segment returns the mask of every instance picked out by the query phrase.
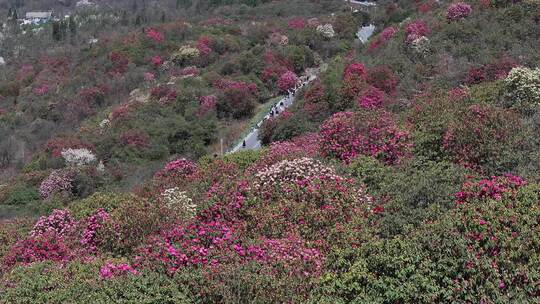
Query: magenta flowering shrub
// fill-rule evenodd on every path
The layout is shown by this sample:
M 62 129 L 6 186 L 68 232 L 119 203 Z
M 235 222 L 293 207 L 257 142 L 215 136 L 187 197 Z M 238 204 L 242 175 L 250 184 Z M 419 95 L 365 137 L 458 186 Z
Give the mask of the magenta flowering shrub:
M 200 117 L 201 116 L 216 108 L 216 105 L 218 101 L 217 97 L 214 95 L 207 95 L 205 96 L 201 96 L 199 99 L 199 108 L 197 113 Z
M 71 193 L 72 188 L 73 184 L 74 172 L 67 170 L 55 170 L 45 179 L 42 182 L 39 188 L 39 192 L 42 198 L 46 199 L 50 198 L 53 194 L 60 193 Z
M 318 248 L 310 248 L 306 241 L 296 236 L 290 235 L 288 237 L 280 239 L 269 239 L 263 238 L 262 244 L 255 248 L 253 247 L 248 247 L 247 254 L 255 253 L 255 260 L 269 267 L 275 271 L 284 270 L 286 275 L 290 276 L 309 277 L 318 277 L 322 272 L 324 261 L 324 254 Z M 241 256 L 242 251 L 238 252 Z
M 184 159 L 177 159 L 166 164 L 164 168 L 159 171 L 155 173 L 153 182 L 157 192 L 161 194 L 164 190 L 183 185 L 188 184 L 195 180 L 199 179 L 199 171 L 196 164 L 190 160 Z
M 353 76 L 357 76 L 361 78 L 362 80 L 366 73 L 366 69 L 365 66 L 361 63 L 351 63 L 345 68 L 343 76 L 343 79 L 346 80 L 352 77 Z
M 391 96 L 394 96 L 396 93 L 398 83 L 398 79 L 394 72 L 387 66 L 381 65 L 382 66 L 377 66 L 369 69 L 366 76 L 366 82 L 374 87 L 379 89 Z
M 379 89 L 375 87 L 370 87 L 358 98 L 358 102 L 359 106 L 365 109 L 372 109 L 381 108 L 384 104 L 385 100 L 385 96 L 384 92 Z
M 178 93 L 172 88 L 166 85 L 160 85 L 153 87 L 150 91 L 150 95 L 153 99 L 157 100 L 160 104 L 165 105 L 170 103 L 176 100 Z
M 98 230 L 103 226 L 105 222 L 109 220 L 110 216 L 105 210 L 100 208 L 93 214 L 81 222 L 84 228 L 80 242 L 80 244 L 90 252 L 95 252 L 99 243 L 96 237 Z
M 211 46 L 212 40 L 209 38 L 211 37 L 203 36 L 197 40 L 196 48 L 199 50 L 199 54 L 202 56 L 208 56 L 212 51 Z
M 298 77 L 295 73 L 291 71 L 287 71 L 281 75 L 278 81 L 278 87 L 282 92 L 286 92 L 293 89 L 297 85 L 299 81 Z
M 397 28 L 393 26 L 389 26 L 382 31 L 376 39 L 372 39 L 370 42 L 368 49 L 369 51 L 373 51 L 377 49 L 382 45 L 393 38 L 398 31 L 398 29 Z
M 100 275 L 102 279 L 111 279 L 115 277 L 127 275 L 127 274 L 136 275 L 140 273 L 130 265 L 126 263 L 123 263 L 115 264 L 109 261 L 104 265 L 100 268 Z
M 20 264 L 27 265 L 35 262 L 48 261 L 52 261 L 62 263 L 66 262 L 72 259 L 72 255 L 70 249 L 64 242 L 62 238 L 58 238 L 55 234 L 45 234 L 39 237 L 32 237 L 19 241 L 13 245 L 5 256 L 2 262 L 3 266 L 8 268 L 20 263 Z
M 520 65 L 518 62 L 512 58 L 507 56 L 504 56 L 494 62 L 478 67 L 471 68 L 468 72 L 464 82 L 469 85 L 477 84 L 481 83 L 485 81 L 489 81 L 506 78 L 511 69 Z
M 475 200 L 482 200 L 491 199 L 499 201 L 503 199 L 503 196 L 515 196 L 518 189 L 528 184 L 522 177 L 513 175 L 509 173 L 500 176 L 493 176 L 488 179 L 484 179 L 477 181 L 466 181 L 463 185 L 461 191 L 455 194 L 457 204 L 461 204 L 474 201 Z
M 390 113 L 384 111 L 380 111 L 375 114 L 365 113 L 341 112 L 335 114 L 323 123 L 320 128 L 321 142 L 321 151 L 323 155 L 337 158 L 347 162 L 359 155 L 369 155 L 379 159 L 387 164 L 398 164 L 402 158 L 409 154 L 411 146 L 409 142 L 409 132 L 399 129 Z
M 164 33 L 161 32 L 156 29 L 152 28 L 148 29 L 147 29 L 145 33 L 147 38 L 148 38 L 155 42 L 156 43 L 160 43 L 164 41 L 165 37 Z
M 113 51 L 108 54 L 108 58 L 112 64 L 112 66 L 109 71 L 110 76 L 121 76 L 127 71 L 128 65 L 130 61 L 128 57 L 122 53 Z
M 163 60 L 160 55 L 156 55 L 151 57 L 151 64 L 155 67 L 159 67 L 163 64 Z
M 454 21 L 458 20 L 463 19 L 469 16 L 472 11 L 472 9 L 470 5 L 463 2 L 457 2 L 452 4 L 448 7 L 447 12 L 446 18 L 450 21 Z
M 423 36 L 427 36 L 430 32 L 430 31 L 425 21 L 421 20 L 416 20 L 407 24 L 405 28 L 405 40 L 408 44 L 419 38 Z
M 306 27 L 307 27 L 308 24 L 306 19 L 302 18 L 294 18 L 288 21 L 288 27 L 292 29 L 302 29 Z
M 288 71 L 294 70 L 294 67 L 290 60 L 284 57 L 285 56 L 280 56 L 270 51 L 265 53 L 264 58 L 266 65 L 261 74 L 261 78 L 267 83 L 272 84 L 279 79 L 280 76 Z
M 232 228 L 222 221 L 216 220 L 216 221 L 194 222 L 184 225 L 179 225 L 170 230 L 162 232 L 161 234 L 150 239 L 149 244 L 141 249 L 142 262 L 151 267 L 162 267 L 169 273 L 173 273 L 186 267 L 191 266 L 216 265 L 220 263 L 220 260 L 226 256 L 227 249 L 231 247 L 234 242 Z
M 55 235 L 59 237 L 62 237 L 69 233 L 73 229 L 75 225 L 75 221 L 71 213 L 68 209 L 59 210 L 55 208 L 49 216 L 44 216 L 40 217 L 30 233 L 31 237 L 40 237 L 46 234 Z

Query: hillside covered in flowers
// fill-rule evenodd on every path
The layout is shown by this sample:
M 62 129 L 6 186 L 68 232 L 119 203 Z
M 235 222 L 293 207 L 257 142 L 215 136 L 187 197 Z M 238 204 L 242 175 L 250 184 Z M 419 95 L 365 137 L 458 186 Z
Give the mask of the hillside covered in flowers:
M 174 12 L 127 21 L 116 7 L 105 13 L 83 11 L 73 17 L 78 28 L 59 40 L 51 23 L 33 34 L 12 32 L 24 45 L 32 34 L 48 47 L 27 53 L 16 51 L 1 71 L 6 76 L 0 79 L 0 289 L 1 303 L 540 303 L 540 29 L 540 2 L 535 0 L 405 1 L 376 1 L 375 6 L 328 0 L 295 1 L 210 1 L 203 11 L 199 1 L 178 1 Z M 258 135 L 263 148 L 228 153 L 271 107 L 309 75 L 315 78 L 297 91 L 292 106 L 263 120 Z M 365 44 L 357 38 L 359 28 L 373 24 L 375 31 Z

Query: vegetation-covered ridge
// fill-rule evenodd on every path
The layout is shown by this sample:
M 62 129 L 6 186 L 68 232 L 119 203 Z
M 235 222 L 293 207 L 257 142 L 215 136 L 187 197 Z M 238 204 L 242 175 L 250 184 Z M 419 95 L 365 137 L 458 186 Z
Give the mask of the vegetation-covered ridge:
M 12 172 L 0 188 L 0 207 L 10 216 L 0 222 L 0 303 L 531 303 L 540 302 L 540 55 L 540 3 L 536 1 L 380 1 L 367 11 L 340 1 L 275 1 L 267 3 L 218 3 L 211 15 L 120 26 L 116 34 L 100 31 L 97 45 L 74 47 L 75 59 L 38 54 L 24 63 L 9 63 L 5 70 L 13 76 L 0 83 L 0 122 L 15 143 L 35 136 L 37 144 L 25 158 L 10 154 L 5 164 Z M 264 121 L 259 133 L 263 148 L 219 155 L 219 137 L 234 142 L 267 101 L 295 85 L 294 81 L 302 72 L 325 62 L 325 70 L 297 94 L 295 103 L 282 114 Z M 375 24 L 375 34 L 363 45 L 354 37 L 359 25 Z M 38 123 L 54 126 L 44 134 L 35 133 Z M 61 40 L 54 43 L 69 45 L 73 42 Z M 76 129 L 65 133 L 66 125 Z

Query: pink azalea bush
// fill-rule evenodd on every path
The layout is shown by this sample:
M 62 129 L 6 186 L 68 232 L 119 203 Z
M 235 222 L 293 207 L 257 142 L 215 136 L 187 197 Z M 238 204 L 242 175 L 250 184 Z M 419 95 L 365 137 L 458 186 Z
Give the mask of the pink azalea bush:
M 161 32 L 156 29 L 152 28 L 148 29 L 147 29 L 145 33 L 147 38 L 148 38 L 155 42 L 156 43 L 160 43 L 164 41 L 165 37 L 165 35 Z
M 42 236 L 46 234 L 53 234 L 59 237 L 63 237 L 73 229 L 75 225 L 75 221 L 71 213 L 68 209 L 58 210 L 60 209 L 56 209 L 48 216 L 41 216 L 34 226 L 30 234 L 33 237 L 38 237 Z
M 372 39 L 370 42 L 368 49 L 369 51 L 373 51 L 377 49 L 382 45 L 393 38 L 398 31 L 398 29 L 397 28 L 393 26 L 389 26 L 382 31 L 376 39 Z
M 154 55 L 156 56 L 152 56 L 151 60 L 151 64 L 155 67 L 158 67 L 162 65 L 163 63 L 163 59 L 158 55 Z
M 365 109 L 374 109 L 379 108 L 383 106 L 385 100 L 385 96 L 384 92 L 379 89 L 375 87 L 370 87 L 359 97 L 358 102 L 359 106 Z
M 126 263 L 123 263 L 115 264 L 109 261 L 104 265 L 100 268 L 100 275 L 102 279 L 111 279 L 115 277 L 127 275 L 127 274 L 136 275 L 140 273 L 130 265 Z
M 140 130 L 133 129 L 123 132 L 120 136 L 120 142 L 125 146 L 133 147 L 139 149 L 148 147 L 150 142 L 150 138 L 148 134 L 144 131 Z
M 366 69 L 364 65 L 361 63 L 351 63 L 345 68 L 343 76 L 343 79 L 348 79 L 352 77 L 352 76 L 356 76 L 362 78 L 364 77 L 366 73 Z
M 297 76 L 294 72 L 290 71 L 287 71 L 281 75 L 278 81 L 278 87 L 282 92 L 286 92 L 293 89 L 297 85 L 299 80 Z
M 96 236 L 99 229 L 103 227 L 104 223 L 110 219 L 110 215 L 105 210 L 100 208 L 96 211 L 90 216 L 83 221 L 84 231 L 83 229 L 82 236 L 80 243 L 81 245 L 91 252 L 95 252 L 97 250 L 98 242 Z
M 454 21 L 466 18 L 468 16 L 469 16 L 472 11 L 472 9 L 470 5 L 463 2 L 457 2 L 452 4 L 448 7 L 447 12 L 446 18 L 450 21 Z
M 73 180 L 74 175 L 72 171 L 66 170 L 55 170 L 45 179 L 41 183 L 39 188 L 39 192 L 42 198 L 46 199 L 50 198 L 53 194 L 60 193 L 71 193 L 72 188 L 74 179 Z
M 369 155 L 380 159 L 387 164 L 394 164 L 399 163 L 401 159 L 407 155 L 410 148 L 409 137 L 409 133 L 398 128 L 392 116 L 383 110 L 375 114 L 370 113 L 366 114 L 349 112 L 340 112 L 335 114 L 323 123 L 320 128 L 321 142 L 321 149 L 324 155 L 338 158 L 346 162 L 350 161 L 358 155 Z
M 214 95 L 207 95 L 205 96 L 201 96 L 199 99 L 199 109 L 197 113 L 200 117 L 201 116 L 210 111 L 216 108 L 216 105 L 218 101 L 216 96 Z
M 430 31 L 425 21 L 421 20 L 416 20 L 407 24 L 405 28 L 405 39 L 407 43 L 410 43 L 419 38 L 423 36 L 427 36 L 430 32 Z
M 211 37 L 203 36 L 197 40 L 196 48 L 198 49 L 201 56 L 205 56 L 209 55 L 212 51 L 211 47 L 210 46 L 212 42 L 210 38 Z
M 17 264 L 27 265 L 35 262 L 48 261 L 52 261 L 60 263 L 64 263 L 67 262 L 73 258 L 72 254 L 68 246 L 64 242 L 62 238 L 58 238 L 55 234 L 45 234 L 38 237 L 32 237 L 19 241 L 11 247 L 9 252 L 4 257 L 2 263 L 4 267 L 11 267 Z
M 294 18 L 288 21 L 288 27 L 292 29 L 301 29 L 305 28 L 308 24 L 307 25 L 307 20 L 303 18 Z
M 508 173 L 501 176 L 493 176 L 488 179 L 484 179 L 477 181 L 466 181 L 459 192 L 455 194 L 457 204 L 462 204 L 476 200 L 480 200 L 491 199 L 501 201 L 505 195 L 510 195 L 512 196 L 516 194 L 518 189 L 528 184 L 522 177 Z

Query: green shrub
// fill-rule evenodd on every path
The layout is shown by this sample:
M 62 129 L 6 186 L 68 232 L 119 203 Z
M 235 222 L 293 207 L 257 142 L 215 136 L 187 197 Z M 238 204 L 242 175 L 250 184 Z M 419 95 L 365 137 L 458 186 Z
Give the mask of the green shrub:
M 18 184 L 13 188 L 7 196 L 3 203 L 7 205 L 24 205 L 36 201 L 40 200 L 40 196 L 38 190 L 34 187 L 23 184 Z
M 236 164 L 239 168 L 239 169 L 243 171 L 244 170 L 259 159 L 260 157 L 261 152 L 256 150 L 245 150 L 241 151 L 225 155 L 222 160 L 226 163 L 232 163 Z

